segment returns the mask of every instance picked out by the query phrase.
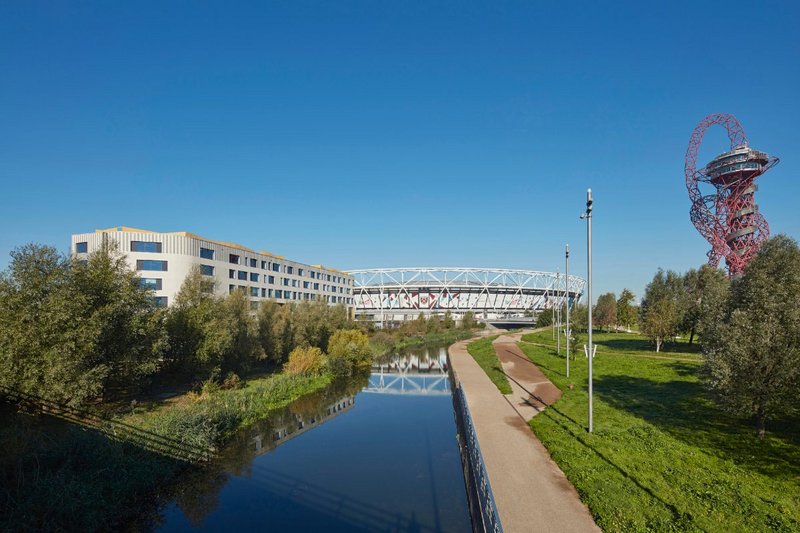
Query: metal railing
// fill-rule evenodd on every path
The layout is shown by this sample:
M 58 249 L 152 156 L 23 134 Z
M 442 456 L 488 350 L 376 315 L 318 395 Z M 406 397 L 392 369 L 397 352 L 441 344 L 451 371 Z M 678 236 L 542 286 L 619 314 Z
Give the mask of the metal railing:
M 470 511 L 472 516 L 473 530 L 477 532 L 485 532 L 502 533 L 503 529 L 500 520 L 483 458 L 473 423 L 462 387 L 454 380 L 453 400 L 458 434 L 458 438 L 468 495 Z

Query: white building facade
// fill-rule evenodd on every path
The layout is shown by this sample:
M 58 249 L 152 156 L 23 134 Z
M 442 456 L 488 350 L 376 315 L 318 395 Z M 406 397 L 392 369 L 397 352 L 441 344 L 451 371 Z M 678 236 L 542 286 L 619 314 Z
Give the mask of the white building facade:
M 100 248 L 104 240 L 115 243 L 119 251 L 125 255 L 130 266 L 140 276 L 142 285 L 151 288 L 158 304 L 164 306 L 172 305 L 186 277 L 195 268 L 214 282 L 214 294 L 222 296 L 238 290 L 246 293 L 255 307 L 262 301 L 271 299 L 283 304 L 304 301 L 324 301 L 332 306 L 340 304 L 353 309 L 353 279 L 345 273 L 319 265 L 309 265 L 286 259 L 264 251 L 258 252 L 234 243 L 215 241 L 185 232 L 163 233 L 120 226 L 71 236 L 71 254 L 80 259 Z

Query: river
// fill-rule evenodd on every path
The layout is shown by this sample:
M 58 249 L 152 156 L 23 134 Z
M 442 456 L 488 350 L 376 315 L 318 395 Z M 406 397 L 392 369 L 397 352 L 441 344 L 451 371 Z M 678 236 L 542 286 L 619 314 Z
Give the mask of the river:
M 471 528 L 463 474 L 457 442 L 445 347 L 428 347 L 390 356 L 373 366 L 372 373 L 303 398 L 236 435 L 211 463 L 187 474 L 178 481 L 161 508 L 155 527 L 162 531 L 348 531 L 471 532 Z

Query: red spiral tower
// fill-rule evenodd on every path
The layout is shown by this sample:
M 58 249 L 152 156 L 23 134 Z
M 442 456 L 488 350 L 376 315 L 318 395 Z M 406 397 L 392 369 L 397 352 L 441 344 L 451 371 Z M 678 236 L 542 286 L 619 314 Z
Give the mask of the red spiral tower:
M 716 267 L 724 256 L 730 277 L 740 274 L 764 241 L 769 238 L 769 225 L 759 211 L 753 195 L 759 189 L 754 180 L 778 163 L 779 159 L 749 147 L 743 128 L 732 114 L 714 114 L 706 117 L 695 127 L 689 143 L 685 160 L 685 181 L 692 205 L 690 211 L 691 221 L 704 238 L 712 245 L 708 255 L 708 264 Z M 716 124 L 726 127 L 730 143 L 730 150 L 719 155 L 701 169 L 696 168 L 698 151 L 704 135 L 709 127 Z M 700 183 L 711 184 L 715 189 L 714 194 L 704 195 L 700 189 Z

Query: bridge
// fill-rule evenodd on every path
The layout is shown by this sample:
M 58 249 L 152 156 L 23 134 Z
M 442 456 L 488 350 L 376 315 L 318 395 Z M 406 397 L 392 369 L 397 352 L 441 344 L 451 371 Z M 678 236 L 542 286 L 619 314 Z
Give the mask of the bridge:
M 585 282 L 581 277 L 569 276 L 568 281 L 563 274 L 549 272 L 492 268 L 438 267 L 421 267 L 417 268 L 393 268 L 354 270 L 347 272 L 354 280 L 353 292 L 356 318 L 383 323 L 391 323 L 414 319 L 421 314 L 442 316 L 448 311 L 455 320 L 459 320 L 469 311 L 482 320 L 505 322 L 512 318 L 525 324 L 541 311 L 568 302 L 570 306 L 581 299 Z

